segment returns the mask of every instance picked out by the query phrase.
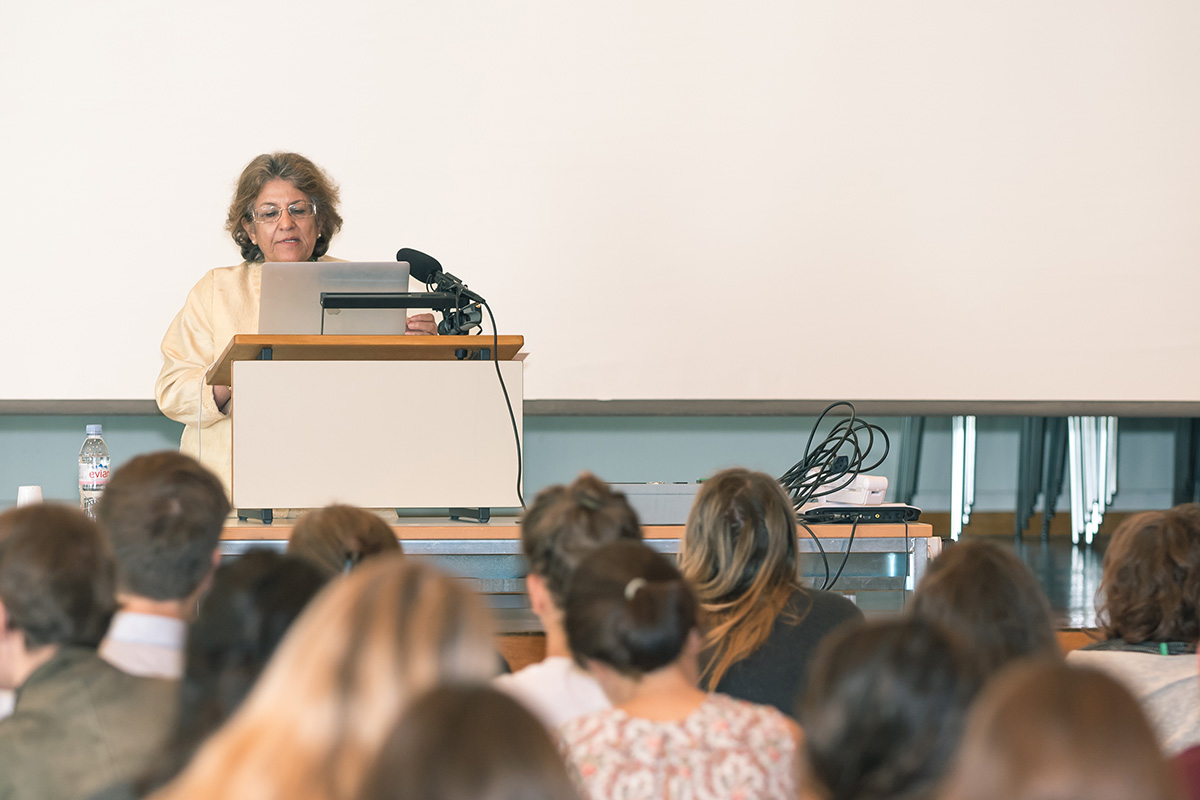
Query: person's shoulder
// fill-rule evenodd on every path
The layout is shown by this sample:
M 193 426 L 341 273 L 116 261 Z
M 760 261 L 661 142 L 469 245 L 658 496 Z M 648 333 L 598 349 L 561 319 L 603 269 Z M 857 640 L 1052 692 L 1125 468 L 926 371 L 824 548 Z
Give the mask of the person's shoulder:
M 137 707 L 147 710 L 145 704 L 171 704 L 176 700 L 178 681 L 169 679 L 131 674 L 122 670 L 97 655 L 94 659 L 81 663 L 72 678 L 81 682 L 93 696 L 94 701 L 106 698 L 119 698 L 124 703 L 132 700 Z
M 511 682 L 526 682 L 539 679 L 543 676 L 549 674 L 556 674 L 562 672 L 566 666 L 563 659 L 550 657 L 539 661 L 531 663 L 509 674 L 498 676 L 495 680 L 500 683 Z
M 241 279 L 256 272 L 261 274 L 262 262 L 244 261 L 238 264 L 218 267 L 209 270 L 205 276 L 211 280 L 216 281 L 235 279 Z
M 781 735 L 791 738 L 795 723 L 774 706 L 752 702 L 718 692 L 710 693 L 708 699 L 702 708 L 706 708 L 708 714 L 730 721 L 737 721 L 746 726 L 746 730 L 753 730 L 768 736 Z
M 191 293 L 204 293 L 211 292 L 214 288 L 248 280 L 253 273 L 261 271 L 261 263 L 244 261 L 239 264 L 217 267 L 207 270 L 197 281 L 193 288 Z
M 840 593 L 809 588 L 804 588 L 793 595 L 793 601 L 803 609 L 806 597 L 811 610 L 820 615 L 832 617 L 838 619 L 861 619 L 864 615 L 856 604 Z
M 14 713 L 0 721 L 0 766 L 12 756 L 15 747 L 28 739 L 31 728 L 36 727 L 36 720 L 29 715 Z
M 629 715 L 617 708 L 610 707 L 579 715 L 559 725 L 557 729 L 559 739 L 568 746 L 575 742 L 594 739 L 598 731 L 610 730 L 614 724 L 630 719 Z
M 539 689 L 545 689 L 548 682 L 556 683 L 562 680 L 569 666 L 569 661 L 555 658 L 548 658 L 541 661 L 529 664 L 514 672 L 497 676 L 494 680 L 495 686 L 512 691 L 537 693 Z
M 138 800 L 138 796 L 130 782 L 122 782 L 110 786 L 97 792 L 89 797 L 88 800 Z
M 502 683 L 507 682 L 528 684 L 534 686 L 544 685 L 548 683 L 572 683 L 583 681 L 590 685 L 595 682 L 594 678 L 574 662 L 571 658 L 562 656 L 550 656 L 540 661 L 529 664 L 511 674 L 498 676 L 495 681 Z
M 551 657 L 523 668 L 514 673 L 498 676 L 492 680 L 494 686 L 524 703 L 551 727 L 556 727 L 567 721 L 588 713 L 604 709 L 609 705 L 603 691 L 593 677 L 576 666 L 569 658 Z

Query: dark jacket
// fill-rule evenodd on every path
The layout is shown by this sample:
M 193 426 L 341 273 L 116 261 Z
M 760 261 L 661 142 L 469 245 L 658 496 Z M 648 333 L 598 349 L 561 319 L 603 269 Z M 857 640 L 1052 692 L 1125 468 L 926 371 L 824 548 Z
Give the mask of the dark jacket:
M 798 624 L 788 623 L 785 614 L 776 619 L 767 640 L 756 650 L 732 665 L 716 686 L 716 691 L 747 701 L 773 706 L 790 717 L 795 718 L 800 697 L 806 684 L 809 666 L 813 653 L 822 639 L 844 622 L 863 620 L 863 614 L 853 602 L 836 593 L 808 589 L 794 593 L 785 606 L 803 617 Z

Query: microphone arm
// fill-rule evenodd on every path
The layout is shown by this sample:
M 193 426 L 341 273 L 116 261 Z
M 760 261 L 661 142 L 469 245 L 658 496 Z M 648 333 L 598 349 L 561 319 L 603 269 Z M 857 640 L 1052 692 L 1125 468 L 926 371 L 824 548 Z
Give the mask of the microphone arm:
M 471 302 L 486 303 L 485 299 L 477 293 L 470 290 L 462 280 L 443 270 L 438 260 L 422 252 L 407 248 L 401 248 L 396 255 L 396 260 L 409 263 L 411 275 L 428 285 L 435 285 L 441 291 L 457 294 L 466 301 L 461 304 L 465 306 Z
M 483 297 L 468 288 L 466 284 L 454 275 L 444 272 L 440 272 L 435 275 L 433 280 L 439 291 L 456 294 L 462 298 L 460 305 L 465 306 L 472 302 L 477 303 L 482 303 L 486 302 Z
M 427 285 L 435 285 L 440 292 L 453 296 L 456 307 L 444 308 L 443 313 L 443 320 L 438 326 L 438 333 L 442 335 L 462 335 L 480 326 L 482 319 L 480 304 L 486 304 L 486 300 L 476 292 L 471 291 L 461 279 L 442 270 L 440 263 L 433 257 L 421 252 L 408 248 L 401 248 L 397 253 L 397 261 L 409 263 L 410 274 Z

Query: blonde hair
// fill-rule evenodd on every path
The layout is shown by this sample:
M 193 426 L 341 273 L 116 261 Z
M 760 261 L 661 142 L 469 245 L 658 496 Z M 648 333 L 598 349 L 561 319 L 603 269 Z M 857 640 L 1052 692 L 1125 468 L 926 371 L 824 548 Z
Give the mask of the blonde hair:
M 152 797 L 158 800 L 177 800 L 181 798 L 245 797 L 260 800 L 350 800 L 356 796 L 366 772 L 394 724 L 412 698 L 435 685 L 489 679 L 499 663 L 491 640 L 492 624 L 486 607 L 467 587 L 427 565 L 392 556 L 377 559 L 330 585 L 293 626 L 241 709 L 200 751 L 180 777 Z
M 287 544 L 287 552 L 303 559 L 317 567 L 328 579 L 347 571 L 367 558 L 383 554 L 400 552 L 401 548 L 394 532 L 377 514 L 355 506 L 336 504 L 306 512 L 297 522 Z
M 798 579 L 797 528 L 792 504 L 777 480 L 763 473 L 738 468 L 721 471 L 703 484 L 688 516 L 679 556 L 680 571 L 692 583 L 709 623 L 705 642 L 710 654 L 703 676 L 709 689 L 714 689 L 731 666 L 757 650 L 767 639 L 777 618 L 797 625 L 808 611 L 788 607 L 789 598 L 803 590 Z

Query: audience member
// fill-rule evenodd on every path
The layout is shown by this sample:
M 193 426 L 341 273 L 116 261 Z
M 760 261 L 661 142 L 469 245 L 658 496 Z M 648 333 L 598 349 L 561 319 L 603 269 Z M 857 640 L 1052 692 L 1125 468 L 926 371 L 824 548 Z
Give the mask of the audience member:
M 496 679 L 496 686 L 522 701 L 552 729 L 575 717 L 610 706 L 597 681 L 572 660 L 563 625 L 563 609 L 567 588 L 577 565 L 584 556 L 604 544 L 623 539 L 639 541 L 642 536 L 637 516 L 621 493 L 615 492 L 593 475 L 584 473 L 568 486 L 558 485 L 541 490 L 523 517 L 521 525 L 522 549 L 528 568 L 526 583 L 531 608 L 539 619 L 545 632 L 546 652 L 545 660 Z
M 1186 800 L 1200 800 L 1200 745 L 1193 745 L 1175 756 L 1172 760 L 1173 766 L 1182 785 L 1183 795 Z M 1188 504 L 1192 508 L 1200 509 L 1200 505 Z
M 804 732 L 800 769 L 803 797 L 815 800 L 925 800 L 934 796 L 950 764 L 963 731 L 968 708 L 982 683 L 979 667 L 960 640 L 938 624 L 917 619 L 874 622 L 842 629 L 828 638 L 819 649 L 798 717 Z
M 0 797 L 16 800 L 65 800 L 84 797 L 104 786 L 128 778 L 146 766 L 152 753 L 161 745 L 175 711 L 175 687 L 171 682 L 128 675 L 103 661 L 95 652 L 115 610 L 115 566 L 109 545 L 95 524 L 76 509 L 51 505 L 31 505 L 0 513 L 0 687 L 19 690 L 14 714 L 0 722 Z
M 328 578 L 348 572 L 367 558 L 401 551 L 401 547 L 393 530 L 380 516 L 368 510 L 348 505 L 331 505 L 324 508 L 308 511 L 297 521 L 287 545 L 287 552 L 311 562 Z
M 1200 688 L 1196 651 L 1200 633 L 1200 516 L 1190 503 L 1170 510 L 1137 514 L 1118 524 L 1108 545 L 1097 600 L 1098 620 L 1103 629 L 1104 640 L 1070 653 L 1067 660 L 1075 664 L 1103 669 L 1122 682 L 1140 702 L 1155 728 L 1162 746 L 1171 756 L 1200 743 Z
M 789 798 L 795 798 L 794 759 L 798 732 L 793 721 L 773 708 L 698 689 L 698 658 L 702 643 L 697 619 L 698 603 L 688 583 L 668 558 L 637 542 L 621 541 L 598 548 L 581 561 L 569 586 L 566 601 L 566 630 L 571 651 L 597 678 L 614 707 L 573 719 L 560 729 L 560 738 L 574 776 L 586 794 L 596 800 L 627 797 L 680 798 Z
M 1152 729 L 1137 701 L 1119 682 L 1097 671 L 1044 660 L 1014 665 L 989 684 L 972 710 L 960 752 L 941 798 L 945 800 L 1172 800 L 1180 796 L 1173 775 L 1165 763 Z
M 1024 562 L 1012 552 L 990 542 L 975 540 L 952 544 L 931 563 L 915 594 L 909 609 L 914 616 L 944 624 L 967 642 L 986 674 L 993 674 L 1014 660 L 1034 657 L 1061 660 L 1062 652 L 1058 644 L 1049 602 L 1036 577 Z
M 97 520 L 111 542 L 117 561 L 118 599 L 121 606 L 99 650 L 103 658 L 124 671 L 134 675 L 178 679 L 183 672 L 183 650 L 187 626 L 219 560 L 219 538 L 230 507 L 220 480 L 192 458 L 170 450 L 136 457 L 114 471 L 97 507 Z
M 439 686 L 414 701 L 384 745 L 379 757 L 367 777 L 359 800 L 577 800 L 578 796 L 551 735 L 536 716 L 509 695 L 484 686 Z
M 288 628 L 326 582 L 317 568 L 301 559 L 261 549 L 248 552 L 217 569 L 210 591 L 203 598 L 197 618 L 189 630 L 185 652 L 185 670 L 180 686 L 179 713 L 170 736 L 150 768 L 131 783 L 119 784 L 95 796 L 92 800 L 127 800 L 144 797 L 171 780 L 184 768 L 200 745 L 230 717 L 245 698 Z
M 490 680 L 496 669 L 490 613 L 469 587 L 420 562 L 397 556 L 380 556 L 329 585 L 295 623 L 237 713 L 201 747 L 185 771 L 153 797 L 157 800 L 248 798 L 256 800 L 350 800 L 358 795 L 366 771 L 412 697 L 438 684 Z
M 680 569 L 695 588 L 708 620 L 702 674 L 706 688 L 751 701 L 773 705 L 785 714 L 792 715 L 807 679 L 811 657 L 821 639 L 844 623 L 863 619 L 857 607 L 843 596 L 802 586 L 799 577 L 797 526 L 794 508 L 779 483 L 767 474 L 740 469 L 720 471 L 702 485 L 690 513 L 680 547 Z

